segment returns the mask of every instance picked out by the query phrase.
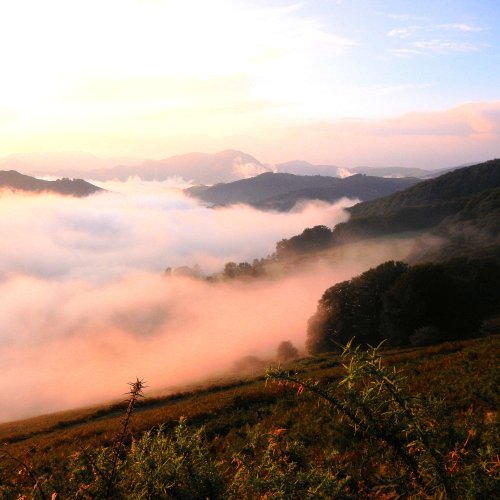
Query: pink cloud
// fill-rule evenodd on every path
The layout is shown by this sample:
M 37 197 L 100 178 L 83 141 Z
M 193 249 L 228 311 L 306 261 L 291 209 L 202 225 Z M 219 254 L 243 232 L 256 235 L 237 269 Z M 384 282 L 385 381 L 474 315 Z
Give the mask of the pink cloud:
M 247 144 L 259 155 L 267 155 L 281 161 L 285 161 L 291 158 L 305 158 L 312 162 L 350 167 L 361 165 L 396 165 L 426 168 L 438 168 L 488 160 L 500 156 L 500 101 L 480 103 L 470 103 L 442 111 L 420 112 L 409 113 L 398 117 L 379 120 L 363 120 L 355 119 L 326 122 L 285 129 L 275 138 L 271 145 L 260 143 Z

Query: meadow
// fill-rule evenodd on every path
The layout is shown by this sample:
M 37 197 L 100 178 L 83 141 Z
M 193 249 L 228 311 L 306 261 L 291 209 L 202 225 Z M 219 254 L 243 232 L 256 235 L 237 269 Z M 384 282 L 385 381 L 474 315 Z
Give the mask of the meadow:
M 499 474 L 498 439 L 499 335 L 447 343 L 426 347 L 383 350 L 370 353 L 352 349 L 343 355 L 331 353 L 299 359 L 256 376 L 234 376 L 164 396 L 139 398 L 124 431 L 124 417 L 129 401 L 49 415 L 0 425 L 1 459 L 1 493 L 4 498 L 49 498 L 55 492 L 62 498 L 391 498 L 405 497 L 464 498 L 493 498 Z M 116 457 L 116 470 L 110 477 L 111 457 Z

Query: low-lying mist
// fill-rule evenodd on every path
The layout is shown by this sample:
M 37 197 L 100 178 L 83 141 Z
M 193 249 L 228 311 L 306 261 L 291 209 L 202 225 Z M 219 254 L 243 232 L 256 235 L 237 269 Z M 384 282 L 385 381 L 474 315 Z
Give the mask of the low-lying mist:
M 273 253 L 276 241 L 302 231 L 305 227 L 318 224 L 331 225 L 347 218 L 343 208 L 354 203 L 345 199 L 333 205 L 309 202 L 293 213 L 263 212 L 244 205 L 227 208 L 208 209 L 182 194 L 179 190 L 158 185 L 154 193 L 155 184 L 139 183 L 131 185 L 124 183 L 120 186 L 115 183 L 110 186 L 126 191 L 101 194 L 83 199 L 45 195 L 24 196 L 3 194 L 0 198 L 0 230 L 6 239 L 0 251 L 0 278 L 18 272 L 50 278 L 76 277 L 101 281 L 123 276 L 134 270 L 157 272 L 169 267 L 198 264 L 206 272 L 216 272 L 229 260 L 244 261 Z M 138 191 L 130 193 L 136 186 Z
M 114 192 L 80 199 L 44 195 L 26 196 L 3 193 L 0 197 L 0 227 L 5 239 L 0 251 L 0 363 L 2 367 L 0 422 L 108 400 L 122 395 L 127 382 L 138 376 L 146 380 L 151 389 L 193 382 L 230 368 L 236 359 L 246 355 L 272 356 L 279 342 L 290 339 L 299 349 L 304 346 L 306 323 L 324 289 L 386 259 L 403 257 L 411 249 L 411 240 L 397 242 L 393 240 L 343 249 L 333 262 L 316 262 L 278 280 L 214 283 L 177 276 L 167 278 L 162 272 L 166 267 L 198 264 L 207 272 L 218 271 L 228 260 L 241 261 L 265 256 L 272 252 L 276 241 L 301 232 L 304 228 L 319 224 L 331 226 L 347 218 L 342 207 L 350 204 L 346 199 L 334 205 L 310 203 L 291 213 L 261 212 L 245 206 L 215 209 L 204 208 L 166 184 L 113 184 Z

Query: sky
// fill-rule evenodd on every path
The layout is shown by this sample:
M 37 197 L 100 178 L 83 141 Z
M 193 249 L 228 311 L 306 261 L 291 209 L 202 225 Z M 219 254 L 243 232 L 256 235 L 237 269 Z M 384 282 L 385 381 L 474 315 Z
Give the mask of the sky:
M 106 157 L 162 158 L 193 151 L 215 152 L 222 149 L 241 149 L 268 163 L 299 159 L 342 166 L 371 165 L 394 165 L 436 168 L 500 157 L 500 8 L 497 0 L 310 0 L 301 1 L 181 0 L 18 0 L 0 3 L 0 135 L 0 156 L 23 152 L 82 151 Z

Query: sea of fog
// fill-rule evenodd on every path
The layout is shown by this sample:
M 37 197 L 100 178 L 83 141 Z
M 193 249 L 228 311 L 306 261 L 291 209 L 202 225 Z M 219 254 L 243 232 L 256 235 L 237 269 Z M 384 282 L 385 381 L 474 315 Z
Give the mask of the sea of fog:
M 225 370 L 244 355 L 271 356 L 281 340 L 290 340 L 301 349 L 304 345 L 307 320 L 313 313 L 324 289 L 387 259 L 405 256 L 411 243 L 394 241 L 345 251 L 333 262 L 314 262 L 278 280 L 214 283 L 179 276 L 164 277 L 164 268 L 198 264 L 205 273 L 219 272 L 227 261 L 248 261 L 271 254 L 277 241 L 299 233 L 305 228 L 320 224 L 331 226 L 348 218 L 344 208 L 354 202 L 346 199 L 334 204 L 310 202 L 289 213 L 262 212 L 246 206 L 210 209 L 183 195 L 178 182 L 152 183 L 135 181 L 100 184 L 111 192 L 84 198 L 0 193 L 0 230 L 4 237 L 0 250 L 0 364 L 2 368 L 0 422 L 119 398 L 134 377 L 144 378 L 151 389 L 158 390 L 168 386 L 193 382 Z

